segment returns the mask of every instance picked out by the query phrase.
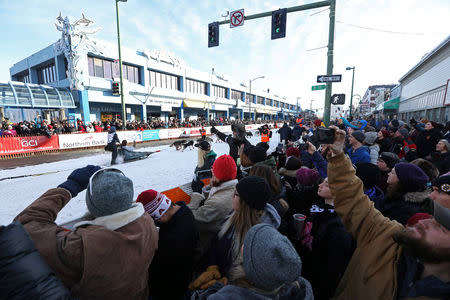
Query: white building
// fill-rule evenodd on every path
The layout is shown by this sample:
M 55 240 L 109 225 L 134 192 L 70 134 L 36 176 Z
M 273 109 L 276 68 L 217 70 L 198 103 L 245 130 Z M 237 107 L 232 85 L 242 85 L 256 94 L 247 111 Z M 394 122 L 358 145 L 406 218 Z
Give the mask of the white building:
M 445 122 L 449 120 L 450 106 L 450 92 L 449 88 L 450 74 L 450 35 L 445 40 L 429 53 L 422 58 L 417 64 L 402 77 L 398 80 L 401 84 L 401 92 L 399 110 L 399 118 L 403 120 L 408 120 L 413 116 L 416 120 L 422 117 L 439 122 Z

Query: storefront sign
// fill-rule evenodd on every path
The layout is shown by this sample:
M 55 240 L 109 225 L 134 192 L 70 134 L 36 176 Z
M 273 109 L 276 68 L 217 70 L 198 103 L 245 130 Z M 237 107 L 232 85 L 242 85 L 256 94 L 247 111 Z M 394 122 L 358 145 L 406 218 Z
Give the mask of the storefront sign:
M 0 155 L 5 155 L 25 153 L 42 151 L 55 150 L 59 149 L 58 139 L 58 135 L 54 135 L 50 138 L 43 136 L 15 137 L 0 138 Z

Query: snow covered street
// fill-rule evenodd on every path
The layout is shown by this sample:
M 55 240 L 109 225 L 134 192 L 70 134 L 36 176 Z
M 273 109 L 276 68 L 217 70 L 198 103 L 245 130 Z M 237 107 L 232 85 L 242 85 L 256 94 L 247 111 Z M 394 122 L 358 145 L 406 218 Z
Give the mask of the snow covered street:
M 0 170 L 0 178 L 34 174 L 46 174 L 0 181 L 0 203 L 0 225 L 10 224 L 14 217 L 41 195 L 49 189 L 56 187 L 65 180 L 74 169 L 90 164 L 108 166 L 111 158 L 111 152 L 105 152 L 84 157 L 37 165 L 5 170 Z M 176 151 L 174 147 L 164 146 L 141 148 L 138 151 L 154 151 L 161 150 L 161 152 L 155 153 L 146 159 L 114 165 L 134 181 L 134 199 L 145 189 L 153 189 L 161 191 L 169 189 L 191 181 L 197 161 L 197 149 L 191 150 L 187 148 L 184 152 Z M 63 223 L 82 216 L 87 210 L 85 203 L 85 190 L 69 202 L 59 214 L 56 223 Z M 228 154 L 229 148 L 226 143 L 212 143 L 212 149 L 219 155 Z M 270 142 L 269 154 L 273 151 L 278 143 L 279 137 L 273 129 L 273 137 Z M 248 140 L 253 144 L 260 142 L 260 136 L 254 136 Z

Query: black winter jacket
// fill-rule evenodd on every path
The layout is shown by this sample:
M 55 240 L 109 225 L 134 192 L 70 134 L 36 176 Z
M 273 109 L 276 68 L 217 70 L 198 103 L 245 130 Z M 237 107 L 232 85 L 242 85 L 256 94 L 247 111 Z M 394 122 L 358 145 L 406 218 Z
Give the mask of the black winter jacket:
M 424 201 L 429 195 L 430 191 L 426 190 L 421 192 L 412 192 L 390 198 L 387 197 L 384 202 L 383 207 L 381 211 L 382 214 L 392 220 L 395 220 L 403 225 L 406 224 L 410 217 L 419 212 L 423 212 L 422 206 Z
M 280 140 L 291 140 L 292 138 L 292 129 L 287 125 L 283 125 L 278 131 L 278 132 L 280 136 Z
M 239 148 L 243 143 L 246 147 L 247 146 L 251 145 L 249 141 L 248 140 L 244 138 L 244 139 L 240 141 L 234 138 L 230 135 L 226 135 L 223 133 L 219 131 L 215 132 L 215 133 L 220 139 L 228 144 L 230 148 L 229 153 L 229 154 L 235 161 L 236 163 L 238 156 L 239 158 L 238 152 Z
M 428 155 L 436 149 L 436 145 L 442 137 L 442 134 L 439 129 L 435 128 L 433 128 L 429 130 L 425 130 L 421 131 L 417 137 L 416 141 L 417 151 L 418 156 L 422 158 Z
M 54 274 L 50 268 L 40 255 L 33 242 L 28 234 L 19 222 L 14 222 L 7 226 L 0 226 L 0 299 L 59 299 L 75 299 L 71 296 L 69 291 L 59 279 Z

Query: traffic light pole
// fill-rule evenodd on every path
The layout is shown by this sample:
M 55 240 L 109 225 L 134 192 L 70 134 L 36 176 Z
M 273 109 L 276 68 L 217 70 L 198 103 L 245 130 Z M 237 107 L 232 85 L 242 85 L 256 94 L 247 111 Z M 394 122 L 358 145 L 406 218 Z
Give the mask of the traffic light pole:
M 287 8 L 287 13 L 295 12 L 323 7 L 330 6 L 330 12 L 329 35 L 327 57 L 327 75 L 333 75 L 333 62 L 334 40 L 335 14 L 336 4 L 336 0 L 328 0 Z M 332 84 L 327 82 L 326 86 L 325 97 L 324 114 L 323 121 L 327 127 L 330 122 L 331 96 L 331 92 Z M 267 12 L 246 16 L 244 16 L 244 20 L 249 20 L 272 16 L 272 11 Z M 231 20 L 227 20 L 219 21 L 218 24 L 221 25 L 229 24 Z
M 327 56 L 327 75 L 333 75 L 333 62 L 334 40 L 335 14 L 336 0 L 330 0 L 330 9 L 329 36 Z M 331 93 L 332 85 L 329 81 L 326 85 L 325 98 L 325 103 L 324 110 L 323 121 L 326 126 L 329 126 L 330 122 L 331 98 Z
M 119 0 L 115 0 L 116 2 L 116 7 L 117 27 L 118 48 L 119 59 L 120 79 L 120 94 L 121 98 L 122 114 L 122 129 L 126 130 L 126 114 L 124 98 L 123 85 L 123 75 L 122 64 L 121 51 L 120 34 L 119 17 L 118 4 Z

